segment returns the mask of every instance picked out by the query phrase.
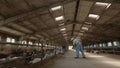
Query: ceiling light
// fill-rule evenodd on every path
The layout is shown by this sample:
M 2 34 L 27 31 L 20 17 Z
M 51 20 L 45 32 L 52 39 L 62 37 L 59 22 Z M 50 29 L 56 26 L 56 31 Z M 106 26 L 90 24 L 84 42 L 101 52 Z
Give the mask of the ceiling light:
M 63 23 L 61 24 L 59 24 L 59 26 L 63 26 L 65 24 Z
M 58 10 L 62 8 L 62 6 L 57 6 L 50 9 L 53 11 L 54 11 Z
M 66 29 L 67 28 L 64 28 L 60 29 L 60 31 L 65 31 Z
M 106 8 L 109 8 L 111 5 L 111 3 L 108 3 L 96 2 L 96 5 L 101 6 L 106 6 Z
M 58 16 L 60 17 L 56 17 L 55 20 L 58 21 L 63 20 L 65 18 L 62 16 Z
M 82 27 L 83 30 L 88 30 L 88 27 Z
M 98 20 L 100 16 L 95 14 L 89 14 L 89 16 L 87 17 L 93 18 L 97 20 Z

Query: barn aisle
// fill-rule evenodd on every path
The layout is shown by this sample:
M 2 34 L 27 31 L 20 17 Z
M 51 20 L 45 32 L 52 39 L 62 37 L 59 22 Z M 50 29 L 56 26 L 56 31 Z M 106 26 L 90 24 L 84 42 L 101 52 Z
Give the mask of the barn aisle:
M 90 54 L 87 53 L 87 58 L 85 59 L 81 58 L 77 59 L 74 59 L 74 54 L 75 54 L 73 50 L 69 50 L 71 51 L 68 51 L 65 55 L 57 57 L 59 58 L 57 59 L 55 59 L 50 62 L 42 67 L 43 68 L 120 68 L 120 60 L 115 59 L 103 56 L 98 55 Z M 40 68 L 41 68 L 41 66 L 37 67 Z

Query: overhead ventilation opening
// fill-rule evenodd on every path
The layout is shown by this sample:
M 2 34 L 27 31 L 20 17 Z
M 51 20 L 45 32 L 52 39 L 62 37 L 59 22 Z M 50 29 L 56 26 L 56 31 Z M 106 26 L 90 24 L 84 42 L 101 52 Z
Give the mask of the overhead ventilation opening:
M 62 6 L 57 6 L 52 8 L 49 10 L 54 11 L 62 9 Z
M 62 16 L 58 16 L 60 17 L 56 17 L 55 20 L 58 21 L 63 20 L 65 18 Z
M 96 2 L 96 5 L 101 6 L 105 7 L 104 6 L 106 7 L 106 9 L 110 7 L 111 5 L 111 3 L 108 3 Z
M 89 22 L 85 22 L 85 24 L 91 25 L 93 23 Z
M 87 17 L 92 18 L 98 20 L 100 16 L 95 14 L 89 14 L 89 16 Z
M 68 34 L 63 34 L 63 36 L 66 36 Z
M 67 28 L 64 28 L 60 29 L 60 31 L 65 31 L 66 29 Z
M 82 30 L 88 30 L 88 27 L 82 27 Z
M 60 25 L 59 23 L 59 26 L 63 26 L 64 24 L 65 23 L 61 23 Z

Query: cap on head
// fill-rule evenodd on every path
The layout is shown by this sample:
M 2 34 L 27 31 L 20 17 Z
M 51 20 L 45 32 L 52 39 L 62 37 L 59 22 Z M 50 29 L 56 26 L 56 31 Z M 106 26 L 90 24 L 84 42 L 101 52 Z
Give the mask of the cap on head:
M 75 38 L 71 38 L 71 41 L 75 40 L 73 39 Z

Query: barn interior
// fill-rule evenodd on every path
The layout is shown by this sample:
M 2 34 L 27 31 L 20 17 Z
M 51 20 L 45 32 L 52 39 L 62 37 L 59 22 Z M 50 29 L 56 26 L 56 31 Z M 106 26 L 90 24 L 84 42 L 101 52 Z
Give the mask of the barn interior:
M 90 67 L 95 68 L 99 68 L 103 67 L 104 68 L 120 68 L 120 6 L 120 0 L 0 0 L 0 68 L 62 68 L 77 68 L 81 67 L 86 68 Z M 73 46 L 71 39 L 74 37 L 80 37 L 82 44 L 82 45 L 87 56 L 87 58 L 85 59 L 77 59 L 79 60 L 74 59 L 75 49 L 71 47 Z M 30 61 L 26 60 L 26 54 L 28 53 L 33 54 L 30 56 L 32 56 Z

